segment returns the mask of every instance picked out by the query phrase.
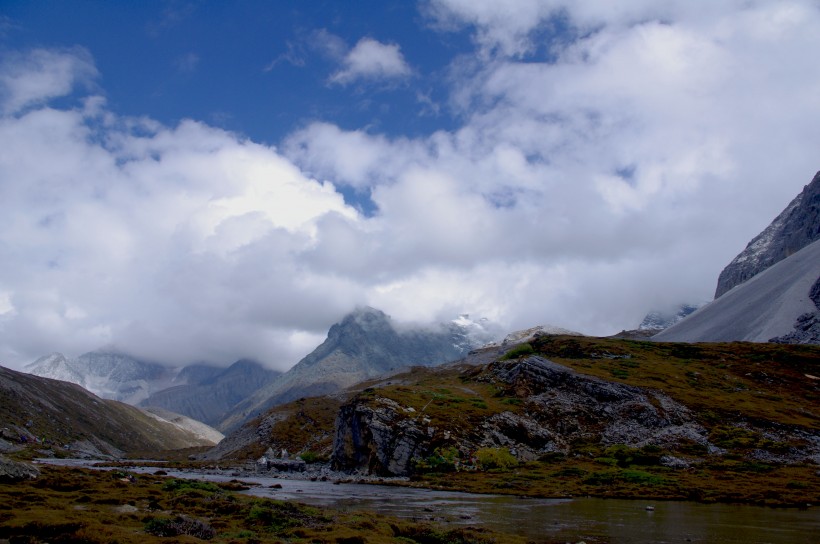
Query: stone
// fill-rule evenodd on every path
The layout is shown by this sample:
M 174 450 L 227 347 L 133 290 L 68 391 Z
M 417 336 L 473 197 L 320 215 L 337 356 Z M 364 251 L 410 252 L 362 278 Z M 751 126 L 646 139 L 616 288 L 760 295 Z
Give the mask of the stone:
M 15 482 L 30 479 L 35 479 L 39 476 L 40 472 L 35 466 L 25 463 L 13 461 L 4 456 L 0 455 L 0 482 L 8 483 L 9 482 Z

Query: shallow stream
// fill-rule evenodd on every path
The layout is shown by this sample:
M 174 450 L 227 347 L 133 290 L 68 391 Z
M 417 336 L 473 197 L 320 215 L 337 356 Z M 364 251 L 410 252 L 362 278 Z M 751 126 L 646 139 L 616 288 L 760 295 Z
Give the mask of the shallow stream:
M 285 479 L 256 475 L 236 476 L 187 471 L 166 470 L 169 476 L 221 482 L 235 479 L 259 485 L 243 492 L 250 495 L 297 502 L 347 511 L 368 511 L 408 519 L 438 521 L 449 525 L 482 526 L 539 540 L 579 541 L 586 538 L 616 543 L 813 543 L 820 543 L 820 507 L 801 509 L 783 509 L 724 504 L 703 504 L 679 501 L 649 501 L 587 498 L 561 499 L 536 499 L 494 495 L 485 495 L 379 485 Z M 156 471 L 157 467 L 128 470 L 147 474 Z

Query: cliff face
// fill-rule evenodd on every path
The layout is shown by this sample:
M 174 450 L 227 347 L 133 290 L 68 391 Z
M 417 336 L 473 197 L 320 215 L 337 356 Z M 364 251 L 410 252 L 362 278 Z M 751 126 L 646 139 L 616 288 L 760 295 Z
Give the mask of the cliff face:
M 747 247 L 720 273 L 714 298 L 720 297 L 726 292 L 807 246 L 820 238 L 820 171 L 806 187 L 766 229 L 748 243 Z

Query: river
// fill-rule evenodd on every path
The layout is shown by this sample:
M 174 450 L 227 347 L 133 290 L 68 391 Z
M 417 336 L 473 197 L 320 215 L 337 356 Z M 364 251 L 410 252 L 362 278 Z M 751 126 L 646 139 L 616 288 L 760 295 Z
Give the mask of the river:
M 576 542 L 585 538 L 617 543 L 641 544 L 658 543 L 775 543 L 820 543 L 820 508 L 788 509 L 726 504 L 704 504 L 680 501 L 649 501 L 587 498 L 559 499 L 537 499 L 495 495 L 485 495 L 391 486 L 272 478 L 245 474 L 239 480 L 258 485 L 243 493 L 250 495 L 297 502 L 347 511 L 368 511 L 408 519 L 437 521 L 450 525 L 483 526 L 506 533 L 522 535 L 535 540 L 555 540 Z M 168 476 L 215 481 L 228 481 L 236 478 L 230 475 L 167 470 Z M 154 467 L 133 470 L 137 472 L 152 472 L 158 469 Z

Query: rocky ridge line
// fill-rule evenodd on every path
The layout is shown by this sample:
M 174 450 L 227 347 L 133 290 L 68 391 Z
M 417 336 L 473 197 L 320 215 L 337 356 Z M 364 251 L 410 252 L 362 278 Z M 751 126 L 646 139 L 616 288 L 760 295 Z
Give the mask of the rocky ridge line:
M 748 280 L 774 264 L 786 258 L 820 238 L 820 171 L 803 190 L 766 229 L 750 241 L 746 248 L 720 273 L 715 294 L 716 299 L 736 286 Z

